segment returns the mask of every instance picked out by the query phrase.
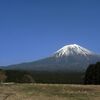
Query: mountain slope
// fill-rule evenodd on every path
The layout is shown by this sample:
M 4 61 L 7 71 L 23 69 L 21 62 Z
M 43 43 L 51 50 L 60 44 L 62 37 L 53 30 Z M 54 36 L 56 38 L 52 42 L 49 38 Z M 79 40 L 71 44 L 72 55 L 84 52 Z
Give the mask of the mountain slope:
M 57 51 L 52 55 L 51 56 L 37 61 L 26 63 L 18 64 L 5 67 L 8 69 L 17 69 L 26 70 L 41 71 L 66 71 L 70 72 L 68 71 L 74 72 L 72 71 L 77 72 L 81 72 L 85 71 L 89 64 L 93 63 L 97 63 L 95 62 L 100 61 L 100 55 L 98 55 L 78 45 L 74 44 L 70 45 L 65 46 Z

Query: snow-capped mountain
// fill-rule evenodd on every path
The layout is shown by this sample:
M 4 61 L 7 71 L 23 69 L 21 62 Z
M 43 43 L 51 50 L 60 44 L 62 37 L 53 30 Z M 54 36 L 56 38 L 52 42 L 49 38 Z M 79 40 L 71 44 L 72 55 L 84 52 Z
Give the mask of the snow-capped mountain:
M 57 51 L 55 54 L 56 57 L 68 56 L 73 55 L 73 56 L 80 55 L 85 56 L 92 55 L 94 53 L 76 44 L 71 44 L 73 45 L 67 45 Z
M 100 61 L 100 55 L 95 54 L 95 53 L 88 50 L 76 44 L 70 44 L 72 45 L 67 45 L 58 50 L 52 55 L 46 58 L 36 61 L 28 63 L 24 63 L 15 65 L 8 66 L 5 68 L 12 69 L 18 69 L 27 70 L 42 71 L 72 71 L 76 72 L 85 71 L 89 64 L 95 63 L 99 61 Z

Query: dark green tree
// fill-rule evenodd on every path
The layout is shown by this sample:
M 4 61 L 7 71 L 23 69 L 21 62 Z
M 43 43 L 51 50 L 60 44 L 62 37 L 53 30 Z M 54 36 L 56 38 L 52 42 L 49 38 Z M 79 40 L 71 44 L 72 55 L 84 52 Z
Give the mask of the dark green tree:
M 100 84 L 100 62 L 95 63 L 97 64 L 93 64 L 89 65 L 89 66 L 86 71 L 85 75 L 85 79 L 84 80 L 85 84 Z
M 30 73 L 30 72 L 25 71 L 13 70 L 8 70 L 6 71 L 7 79 L 6 81 L 9 82 L 22 83 L 31 83 L 35 82 L 34 79 Z
M 26 74 L 22 77 L 21 82 L 24 83 L 35 83 L 35 81 L 31 75 L 27 74 Z

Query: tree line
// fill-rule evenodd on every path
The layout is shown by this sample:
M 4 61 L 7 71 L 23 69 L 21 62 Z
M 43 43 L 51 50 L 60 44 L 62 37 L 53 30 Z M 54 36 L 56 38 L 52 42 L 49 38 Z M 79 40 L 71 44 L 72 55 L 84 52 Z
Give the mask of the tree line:
M 93 64 L 89 65 L 85 73 L 78 72 L 76 73 L 77 72 L 72 72 L 70 73 L 66 71 L 55 71 L 57 72 L 53 71 L 55 72 L 41 71 L 30 71 L 14 70 L 6 70 L 0 69 L 0 83 L 7 82 L 22 83 L 59 83 L 63 84 L 61 83 L 67 84 L 65 83 L 69 84 L 73 83 L 71 84 L 100 84 L 100 62 L 95 63 L 97 64 Z
M 0 69 L 0 81 L 1 83 L 5 82 L 9 82 L 22 83 L 33 83 L 34 81 L 34 80 L 30 72 L 26 71 L 12 70 L 4 70 Z
M 14 70 L 0 70 L 0 81 L 3 82 L 7 82 L 22 83 L 52 83 L 57 84 L 55 83 L 63 84 L 67 84 L 65 83 L 69 84 L 72 83 L 79 84 L 81 82 L 82 84 L 82 80 L 80 76 L 84 76 L 83 75 L 82 73 L 71 72 L 71 73 L 64 71 L 30 71 Z

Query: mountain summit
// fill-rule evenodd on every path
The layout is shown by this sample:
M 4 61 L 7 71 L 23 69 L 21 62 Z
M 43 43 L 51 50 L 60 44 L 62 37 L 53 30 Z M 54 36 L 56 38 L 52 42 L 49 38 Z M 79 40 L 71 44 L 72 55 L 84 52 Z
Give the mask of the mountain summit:
M 92 55 L 94 53 L 76 44 L 70 44 L 72 45 L 67 45 L 63 47 L 60 49 L 55 53 L 56 57 L 63 56 L 76 55 L 81 55 L 85 56 Z
M 18 64 L 14 65 L 8 66 L 5 68 L 12 69 L 16 69 L 27 70 L 42 71 L 66 71 L 70 72 L 71 71 L 78 72 L 82 71 L 81 72 L 85 71 L 89 64 L 95 63 L 99 61 L 100 61 L 100 55 L 98 55 L 94 53 L 89 50 L 82 47 L 76 44 L 70 44 L 72 45 L 67 45 L 63 47 L 54 53 L 53 55 L 46 58 L 40 60 L 27 63 Z

